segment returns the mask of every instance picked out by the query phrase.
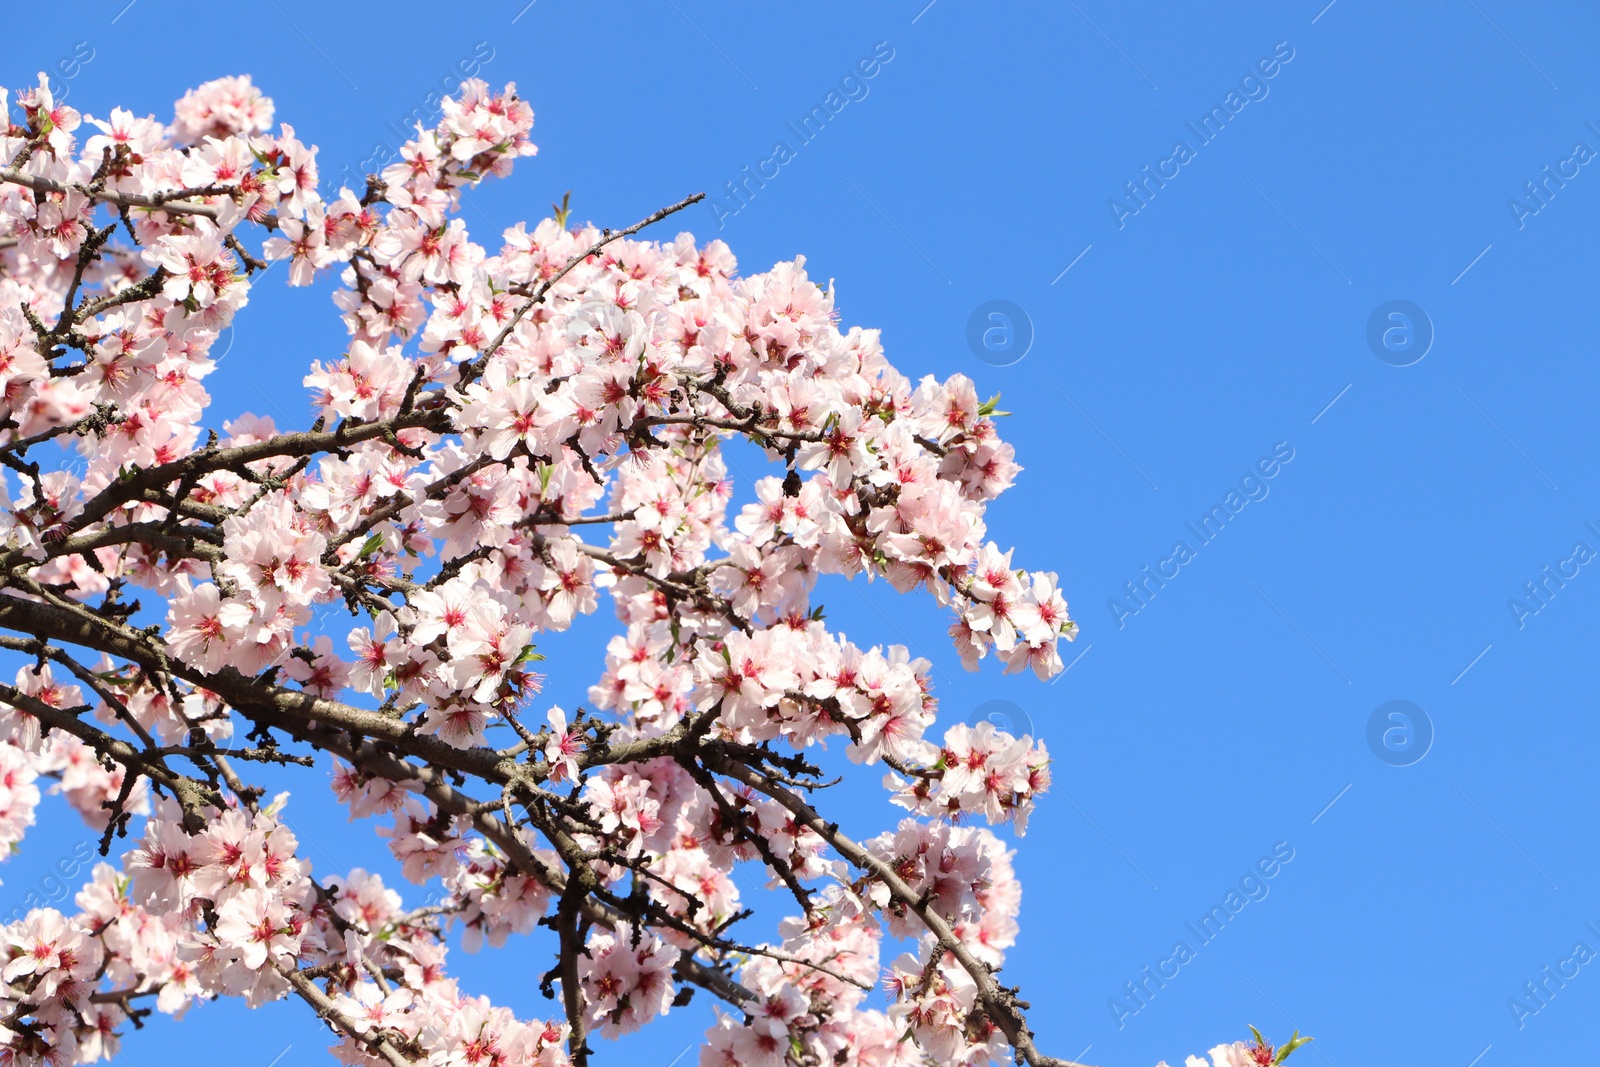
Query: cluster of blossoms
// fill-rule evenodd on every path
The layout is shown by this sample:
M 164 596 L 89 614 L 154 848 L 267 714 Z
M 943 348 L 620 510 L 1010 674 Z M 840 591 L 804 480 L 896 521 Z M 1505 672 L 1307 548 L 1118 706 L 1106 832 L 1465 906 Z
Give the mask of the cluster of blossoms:
M 371 1044 L 378 1040 L 432 1050 L 431 1063 L 449 1063 L 480 1042 L 497 1042 L 506 1067 L 554 1067 L 565 1062 L 561 1025 L 523 1022 L 463 992 L 442 971 L 446 950 L 437 930 L 401 910 L 400 897 L 360 868 L 320 886 L 307 875 L 308 864 L 295 857 L 296 838 L 269 810 L 212 810 L 204 830 L 190 832 L 176 803 L 164 800 L 146 826 L 142 844 L 124 855 L 122 873 L 102 862 L 76 897 L 77 914 L 41 908 L 0 931 L 9 960 L 0 976 L 0 1004 L 7 1013 L 6 1048 L 12 1062 L 88 1062 L 113 1056 L 118 1046 L 117 1028 L 144 997 L 161 1013 L 180 1016 L 197 1000 L 222 995 L 239 996 L 253 1006 L 280 997 L 306 972 L 327 974 L 334 994 L 324 1000 L 346 1029 L 345 1039 L 334 1050 L 348 1065 L 376 1063 Z
M 860 647 L 829 629 L 816 598 L 822 577 L 880 579 L 946 607 L 959 657 L 1052 677 L 1075 630 L 1053 574 L 1020 570 L 986 532 L 985 507 L 1020 471 L 971 380 L 908 379 L 887 362 L 877 331 L 839 327 L 833 292 L 810 281 L 802 258 L 743 279 L 723 242 L 648 242 L 623 232 L 550 219 L 505 230 L 497 248 L 473 242 L 459 213 L 462 192 L 534 154 L 529 105 L 472 79 L 364 190 L 320 188 L 316 157 L 246 77 L 215 80 L 184 96 L 171 123 L 115 109 L 102 121 L 53 102 L 44 78 L 0 105 L 0 647 L 28 660 L 0 696 L 0 845 L 17 845 L 49 780 L 105 838 L 141 834 L 117 867 L 101 864 L 70 915 L 43 909 L 2 930 L 0 1057 L 7 1065 L 87 1063 L 114 1054 L 123 1022 L 217 997 L 304 999 L 336 1033 L 338 1058 L 354 1067 L 551 1067 L 588 1062 L 589 1039 L 635 1031 L 700 989 L 723 1001 L 701 1054 L 703 1065 L 1052 1062 L 1035 1048 L 1021 1002 L 994 977 L 1016 939 L 1020 889 L 995 824 L 1020 835 L 1050 776 L 1044 745 L 983 726 L 940 728 L 927 662 L 898 647 Z M 213 346 L 269 263 L 280 261 L 296 287 L 336 274 L 346 350 L 312 362 L 304 381 L 317 422 L 298 433 L 249 414 L 206 428 Z M 322 766 L 353 819 L 374 819 L 403 878 L 434 893 L 412 912 L 376 874 L 316 879 L 274 801 L 240 775 L 247 763 Z M 470 952 L 543 927 L 555 931 L 555 965 L 542 980 L 562 1020 L 526 1020 L 458 987 L 442 966 L 452 930 Z M 808 752 L 834 738 L 854 762 L 886 765 L 889 794 L 912 814 L 895 831 L 857 843 L 811 804 L 823 774 Z M 598 611 L 604 598 L 620 622 L 586 709 L 537 708 L 536 638 Z M 738 864 L 752 864 L 799 908 L 769 943 L 734 940 Z M 745 441 L 776 467 L 735 510 L 726 443 Z M 878 952 L 885 932 L 916 947 L 885 968 Z
M 94 747 L 73 734 L 59 731 L 46 735 L 37 717 L 8 706 L 0 711 L 0 849 L 11 852 L 34 822 L 34 811 L 42 797 L 38 782 L 43 776 L 53 780 L 48 791 L 64 796 L 88 825 L 96 830 L 105 830 L 111 819 L 111 801 L 129 814 L 146 814 L 150 810 L 147 784 L 136 775 L 129 777 L 124 765 L 104 762 Z M 52 710 L 81 707 L 83 690 L 77 685 L 58 681 L 49 663 L 20 669 L 15 676 L 15 691 Z

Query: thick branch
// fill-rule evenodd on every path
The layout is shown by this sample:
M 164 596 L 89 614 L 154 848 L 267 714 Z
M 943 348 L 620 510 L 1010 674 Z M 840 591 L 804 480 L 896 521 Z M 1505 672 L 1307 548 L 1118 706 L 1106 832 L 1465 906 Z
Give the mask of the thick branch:
M 173 214 L 186 214 L 204 217 L 214 221 L 221 217 L 220 208 L 211 205 L 189 201 L 188 197 L 198 195 L 230 195 L 233 190 L 221 187 L 202 189 L 180 189 L 164 195 L 148 196 L 122 192 L 75 183 L 67 184 L 29 174 L 19 169 L 2 169 L 0 173 L 0 182 L 15 184 L 40 192 L 61 194 L 77 192 L 93 200 L 125 208 L 139 208 L 164 211 Z M 256 221 L 270 229 L 276 229 L 277 215 L 269 214 Z

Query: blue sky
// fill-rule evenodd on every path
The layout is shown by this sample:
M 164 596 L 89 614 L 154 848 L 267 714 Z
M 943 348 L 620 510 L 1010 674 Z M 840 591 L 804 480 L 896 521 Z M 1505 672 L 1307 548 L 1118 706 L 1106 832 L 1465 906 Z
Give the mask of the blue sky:
M 466 220 L 480 241 L 572 190 L 575 217 L 618 227 L 697 190 L 722 199 L 682 221 L 701 238 L 724 237 L 748 272 L 803 253 L 815 278 L 835 278 L 843 323 L 881 327 L 890 356 L 907 374 L 970 374 L 984 396 L 999 391 L 1024 475 L 991 510 L 991 531 L 1029 567 L 1055 569 L 1083 630 L 1071 669 L 1054 683 L 961 670 L 933 605 L 837 587 L 828 616 L 860 643 L 900 642 L 933 659 L 945 715 L 1006 714 L 1048 741 L 1057 777 L 1019 848 L 1024 935 L 1005 972 L 1027 992 L 1042 1045 L 1059 1056 L 1146 1067 L 1257 1027 L 1318 1037 L 1297 1061 L 1500 1066 L 1566 1060 L 1600 1038 L 1600 965 L 1575 962 L 1576 943 L 1600 953 L 1595 641 L 1600 634 L 1600 484 L 1595 462 L 1597 228 L 1600 215 L 1600 8 L 1573 2 L 1248 0 L 1217 10 L 1169 2 L 976 3 L 960 0 L 780 6 L 680 1 L 337 5 L 281 0 L 246 6 L 70 0 L 8 30 L 0 79 L 15 87 L 51 69 L 81 110 L 169 113 L 184 88 L 222 74 L 250 72 L 332 175 L 385 151 L 465 60 L 495 84 L 514 79 L 536 110 L 539 156 L 472 196 Z M 291 291 L 269 282 L 255 289 L 212 387 L 216 421 L 252 409 L 298 427 L 311 421 L 299 377 L 344 341 L 325 289 Z M 128 1041 L 128 1063 L 213 1062 L 242 1067 L 321 1062 L 327 1040 L 304 1010 L 213 1005 Z M 320 871 L 359 861 L 383 869 L 381 842 L 343 824 L 317 781 L 288 810 Z M 552 1011 L 534 988 L 549 958 L 528 944 L 455 963 L 465 982 L 531 1014 Z M 599 668 L 603 618 L 549 645 L 552 699 L 573 702 Z M 601 1060 L 667 1067 L 708 1021 L 700 1000 Z M 2 873 L 8 909 L 83 835 L 57 814 Z M 1207 944 L 1189 929 L 1243 881 L 1253 896 Z M 888 823 L 875 782 L 841 794 L 859 831 Z M 1172 964 L 1178 940 L 1193 954 L 1141 1004 L 1124 987 Z M 833 91 L 838 109 L 818 132 L 799 125 Z

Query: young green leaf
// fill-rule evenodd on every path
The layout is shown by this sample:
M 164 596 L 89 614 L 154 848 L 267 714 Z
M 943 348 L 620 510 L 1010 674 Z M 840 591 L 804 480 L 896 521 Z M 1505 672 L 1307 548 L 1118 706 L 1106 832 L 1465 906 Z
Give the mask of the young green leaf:
M 1294 1051 L 1315 1039 L 1308 1037 L 1301 1037 L 1296 1029 L 1290 1039 L 1277 1050 L 1274 1064 L 1281 1064 Z

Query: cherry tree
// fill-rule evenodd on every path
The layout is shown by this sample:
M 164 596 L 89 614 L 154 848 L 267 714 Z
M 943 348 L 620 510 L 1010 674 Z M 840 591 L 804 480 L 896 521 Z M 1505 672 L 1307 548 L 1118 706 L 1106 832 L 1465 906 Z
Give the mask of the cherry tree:
M 1023 1001 L 999 974 L 1017 932 L 1020 889 L 1000 827 L 1019 837 L 1052 772 L 1041 740 L 939 721 L 927 662 L 899 646 L 860 646 L 830 628 L 815 597 L 819 576 L 865 576 L 941 606 L 960 659 L 1051 677 L 1076 629 L 1053 574 L 1023 570 L 987 533 L 984 510 L 1020 470 L 972 380 L 909 379 L 886 361 L 877 330 L 840 327 L 832 292 L 808 278 L 802 258 L 741 278 L 724 243 L 635 239 L 698 195 L 620 230 L 570 225 L 566 211 L 476 244 L 459 214 L 461 194 L 535 153 L 529 104 L 471 80 L 364 190 L 322 188 L 315 156 L 247 77 L 221 78 L 184 95 L 170 123 L 117 108 L 97 119 L 57 103 L 41 83 L 0 101 L 0 645 L 19 667 L 0 691 L 0 846 L 18 848 L 45 793 L 60 795 L 100 836 L 100 861 L 67 912 L 40 907 L 0 930 L 0 1067 L 110 1060 L 131 1026 L 219 997 L 302 1000 L 330 1027 L 345 1065 L 468 1067 L 585 1065 L 599 1040 L 634 1031 L 699 994 L 719 1004 L 700 1055 L 703 1066 L 1060 1063 L 1037 1048 Z M 204 383 L 218 338 L 276 262 L 295 287 L 333 273 L 348 346 L 310 361 L 303 386 L 316 421 L 297 433 L 250 413 L 215 422 Z M 331 792 L 386 843 L 413 901 L 375 872 L 317 873 L 252 766 Z M 604 606 L 618 619 L 584 707 L 541 703 L 537 640 Z M 853 839 L 823 810 L 817 750 L 830 742 L 876 776 L 906 815 L 873 838 Z M 487 945 L 533 960 L 552 1017 L 527 1020 L 449 977 L 447 948 Z M 752 864 L 792 908 L 770 937 L 744 936 L 736 865 Z M 1276 1064 L 1304 1039 L 1275 1048 L 1258 1036 L 1210 1051 L 1214 1067 Z M 734 505 L 729 443 L 762 452 L 771 469 Z M 886 935 L 909 950 L 883 960 Z

